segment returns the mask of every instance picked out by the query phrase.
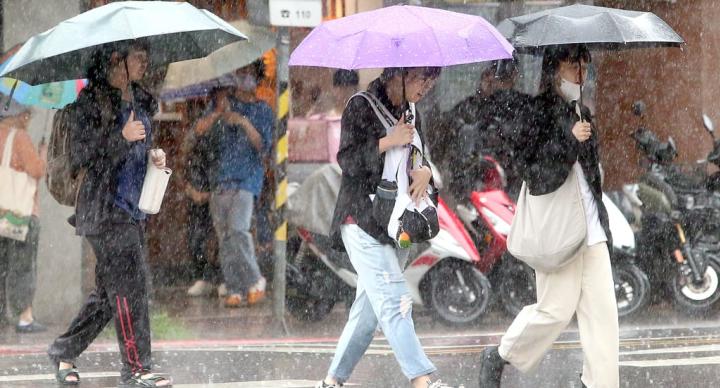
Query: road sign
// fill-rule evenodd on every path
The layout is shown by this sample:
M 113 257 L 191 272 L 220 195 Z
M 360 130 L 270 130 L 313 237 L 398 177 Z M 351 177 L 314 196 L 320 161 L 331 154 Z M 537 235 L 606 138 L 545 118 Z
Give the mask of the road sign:
M 269 5 L 270 21 L 271 25 L 277 26 L 298 27 L 313 27 L 319 25 L 322 20 L 322 0 L 270 0 Z

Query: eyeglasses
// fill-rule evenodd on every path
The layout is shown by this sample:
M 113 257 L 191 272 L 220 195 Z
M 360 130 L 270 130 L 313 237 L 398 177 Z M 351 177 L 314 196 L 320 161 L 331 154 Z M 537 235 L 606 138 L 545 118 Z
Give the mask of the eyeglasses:
M 432 87 L 435 83 L 437 81 L 438 77 L 422 77 L 418 78 L 418 81 L 421 82 L 423 88 L 428 88 Z

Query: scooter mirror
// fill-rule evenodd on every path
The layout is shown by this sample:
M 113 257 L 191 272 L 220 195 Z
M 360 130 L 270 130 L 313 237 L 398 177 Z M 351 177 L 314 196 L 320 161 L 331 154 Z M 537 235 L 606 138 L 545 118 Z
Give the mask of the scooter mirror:
M 707 131 L 714 134 L 714 124 L 710 118 L 705 114 L 702 115 L 703 119 L 703 124 Z
M 634 102 L 632 106 L 632 110 L 634 115 L 638 116 L 642 116 L 642 115 L 646 109 L 646 105 L 645 104 L 642 100 L 637 100 L 639 101 Z

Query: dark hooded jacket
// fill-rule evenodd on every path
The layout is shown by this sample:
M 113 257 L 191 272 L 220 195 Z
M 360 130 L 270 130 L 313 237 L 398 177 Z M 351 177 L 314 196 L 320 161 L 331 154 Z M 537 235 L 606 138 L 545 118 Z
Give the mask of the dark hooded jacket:
M 77 174 L 85 170 L 85 176 L 79 190 L 74 216 L 68 221 L 76 227 L 76 233 L 80 235 L 100 234 L 103 224 L 123 214 L 114 204 L 117 191 L 118 173 L 132 145 L 126 140 L 118 128 L 121 112 L 121 91 L 104 81 L 90 84 L 82 90 L 76 102 L 70 118 L 73 124 L 70 136 L 70 156 L 73 173 Z M 158 107 L 153 97 L 137 85 L 133 85 L 135 109 L 140 109 L 151 118 Z
M 446 164 L 450 169 L 452 175 L 452 194 L 459 198 L 466 198 L 471 190 L 478 188 L 473 186 L 477 180 L 476 175 L 470 172 L 478 156 L 492 156 L 504 169 L 507 179 L 507 190 L 513 198 L 517 197 L 522 181 L 516 168 L 514 147 L 513 146 L 518 118 L 523 116 L 530 104 L 531 97 L 512 89 L 497 91 L 489 96 L 482 96 L 477 93 L 468 97 L 444 114 L 444 130 L 448 135 L 439 141 L 444 143 Z
M 515 140 L 522 178 L 527 184 L 529 195 L 542 195 L 556 191 L 565 181 L 572 170 L 576 160 L 580 163 L 598 208 L 600 222 L 608 239 L 608 247 L 612 252 L 612 238 L 609 227 L 608 213 L 602 201 L 602 194 L 599 151 L 598 130 L 593 124 L 592 135 L 587 141 L 580 143 L 572 133 L 572 128 L 578 120 L 574 103 L 568 103 L 554 91 L 547 91 L 534 98 L 532 109 L 528 110 L 523 122 L 523 127 Z M 592 124 L 592 116 L 586 107 L 583 111 L 583 118 Z
M 349 216 L 367 233 L 382 243 L 389 244 L 393 243 L 386 231 L 386 225 L 380 225 L 372 215 L 372 203 L 370 195 L 375 193 L 377 185 L 381 182 L 384 165 L 384 154 L 379 153 L 379 140 L 386 135 L 386 130 L 375 114 L 368 101 L 362 97 L 354 97 L 349 102 L 343 113 L 341 123 L 341 138 L 337 159 L 342 171 L 342 178 L 331 229 L 334 247 L 339 249 L 343 247 L 339 231 L 341 226 Z M 379 99 L 395 117 L 401 117 L 403 109 L 391 103 L 383 83 L 378 78 L 368 86 L 367 91 Z M 421 129 L 421 121 L 419 112 L 415 113 L 415 126 L 424 146 L 425 142 Z

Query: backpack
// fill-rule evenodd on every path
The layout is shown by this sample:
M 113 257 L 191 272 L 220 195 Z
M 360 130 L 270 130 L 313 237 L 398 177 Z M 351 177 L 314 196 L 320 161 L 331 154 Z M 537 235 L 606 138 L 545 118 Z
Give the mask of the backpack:
M 53 120 L 48 150 L 48 157 L 46 181 L 48 189 L 53 197 L 59 204 L 67 206 L 75 206 L 77 195 L 81 183 L 84 176 L 84 170 L 74 176 L 72 171 L 70 157 L 70 142 L 71 132 L 75 127 L 75 122 L 74 118 L 77 105 L 75 103 L 71 103 L 55 113 Z

